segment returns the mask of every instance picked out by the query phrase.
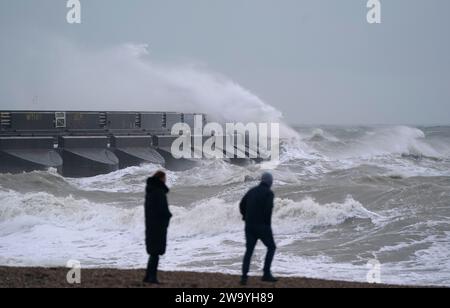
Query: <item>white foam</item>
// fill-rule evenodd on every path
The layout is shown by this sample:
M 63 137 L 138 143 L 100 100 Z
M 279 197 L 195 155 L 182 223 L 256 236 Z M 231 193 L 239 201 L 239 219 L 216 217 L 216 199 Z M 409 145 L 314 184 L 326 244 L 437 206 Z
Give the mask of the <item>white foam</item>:
M 437 158 L 441 158 L 442 154 L 437 151 L 425 141 L 425 135 L 423 131 L 417 128 L 402 126 L 395 126 L 397 127 L 377 128 L 367 132 L 365 137 L 354 141 L 356 143 L 350 146 L 342 153 L 348 157 L 360 157 L 367 158 L 386 155 L 404 155 L 423 156 Z
M 87 191 L 121 192 L 143 192 L 146 183 L 146 179 L 154 174 L 158 170 L 163 169 L 161 166 L 152 164 L 146 164 L 141 166 L 131 167 L 107 174 L 87 178 L 69 179 L 64 180 L 80 189 Z M 176 182 L 177 177 L 175 173 L 168 171 L 166 172 L 169 173 L 168 180 L 170 185 Z
M 22 194 L 12 191 L 0 193 L 0 244 L 2 251 L 0 258 L 0 264 L 60 266 L 66 258 L 79 258 L 89 265 L 98 266 L 129 267 L 141 266 L 145 253 L 143 246 L 144 229 L 143 224 L 143 207 L 139 205 L 132 208 L 122 208 L 117 204 L 97 204 L 84 199 L 79 199 L 72 197 L 56 197 L 47 193 L 30 193 Z M 185 243 L 175 249 L 184 256 L 200 262 L 208 258 L 208 245 L 203 247 L 206 256 L 197 253 L 195 247 L 200 248 L 200 244 L 210 241 L 218 244 L 214 251 L 221 254 L 224 259 L 229 257 L 227 248 L 219 246 L 225 241 L 241 242 L 243 223 L 240 216 L 237 203 L 229 203 L 217 197 L 194 204 L 187 208 L 172 206 L 174 216 L 169 235 L 174 242 Z M 351 217 L 367 217 L 371 216 L 360 204 L 350 198 L 343 204 L 333 204 L 321 205 L 310 199 L 300 202 L 277 199 L 273 224 L 281 226 L 277 231 L 283 233 L 305 232 L 315 226 L 339 224 Z
M 143 237 L 143 230 L 142 221 L 143 209 L 139 207 L 127 209 L 117 207 L 113 204 L 96 204 L 84 199 L 77 199 L 73 197 L 58 197 L 45 193 L 33 193 L 21 194 L 12 191 L 0 194 L 0 245 L 2 249 L 0 256 L 0 262 L 5 265 L 21 265 L 62 266 L 69 258 L 79 259 L 88 264 L 102 265 L 119 265 L 109 259 L 112 253 L 118 258 L 122 258 L 125 263 L 128 257 L 126 253 L 130 244 L 139 247 Z
M 381 219 L 381 216 L 366 209 L 360 202 L 356 201 L 349 195 L 346 200 L 342 203 L 335 202 L 327 204 L 320 204 L 311 198 L 307 198 L 299 202 L 295 202 L 289 199 L 276 199 L 276 205 L 274 216 L 279 225 L 287 227 L 281 227 L 280 229 L 287 232 L 306 230 L 316 227 L 333 226 L 340 224 L 351 218 L 355 218 L 368 219 L 374 222 L 378 219 Z
M 313 142 L 308 134 L 303 138 L 309 146 L 309 152 L 315 155 L 314 166 L 315 168 L 311 174 L 321 174 L 338 170 L 344 170 L 366 166 L 373 166 L 385 170 L 385 175 L 390 176 L 412 177 L 417 176 L 446 176 L 450 174 L 447 148 L 450 146 L 444 137 L 437 140 L 429 139 L 423 131 L 417 128 L 404 126 L 361 128 L 352 132 L 346 138 L 334 140 L 333 136 L 327 131 L 319 129 L 313 132 Z M 286 155 L 289 161 L 291 156 Z
M 23 194 L 3 189 L 0 193 L 0 265 L 21 266 L 63 266 L 70 259 L 80 260 L 84 267 L 140 268 L 145 266 L 144 228 L 143 207 L 139 204 L 131 208 L 121 208 L 119 204 L 100 204 L 73 197 L 57 197 L 44 192 Z M 219 198 L 211 198 L 183 207 L 170 206 L 174 216 L 169 231 L 168 257 L 163 259 L 162 269 L 173 270 L 216 271 L 238 274 L 244 245 L 243 223 L 240 216 L 237 202 L 229 202 Z M 384 218 L 366 209 L 360 202 L 348 197 L 343 203 L 321 204 L 309 198 L 299 201 L 276 198 L 273 221 L 279 249 L 274 265 L 274 272 L 289 276 L 300 275 L 310 277 L 364 281 L 367 270 L 366 266 L 336 262 L 329 257 L 318 255 L 307 257 L 284 248 L 292 244 L 294 240 L 304 240 L 318 237 L 317 227 L 337 226 L 353 218 L 366 219 L 377 225 Z M 396 264 L 383 264 L 383 281 L 401 283 L 435 283 L 448 285 L 448 270 L 449 232 L 446 236 L 427 238 L 428 248 L 416 252 L 414 260 Z M 440 269 L 439 274 L 416 277 L 414 273 L 418 270 L 429 272 L 434 268 Z M 379 253 L 400 250 L 408 244 L 399 243 L 395 246 L 382 248 Z M 264 249 L 259 245 L 253 261 L 263 263 Z M 410 273 L 407 269 L 412 267 L 416 270 Z M 253 271 L 260 270 L 255 265 Z

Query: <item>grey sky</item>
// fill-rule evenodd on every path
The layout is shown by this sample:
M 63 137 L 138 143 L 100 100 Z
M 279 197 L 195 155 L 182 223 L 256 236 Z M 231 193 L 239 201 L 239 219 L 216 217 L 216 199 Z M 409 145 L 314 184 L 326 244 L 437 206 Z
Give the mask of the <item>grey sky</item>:
M 369 25 L 366 21 L 366 0 L 168 0 L 161 1 L 137 0 L 122 1 L 102 0 L 82 0 L 82 25 L 70 25 L 65 22 L 66 0 L 0 0 L 0 109 L 54 108 L 58 95 L 48 97 L 33 87 L 49 90 L 54 83 L 50 77 L 57 67 L 52 66 L 56 59 L 77 65 L 73 57 L 79 57 L 79 53 L 55 53 L 55 45 L 66 44 L 83 50 L 82 54 L 131 42 L 148 44 L 152 60 L 170 65 L 193 63 L 228 77 L 282 112 L 290 124 L 450 124 L 450 2 L 446 0 L 382 0 L 382 25 Z M 77 96 L 76 92 L 70 94 L 77 99 L 61 102 L 60 109 L 77 109 L 76 100 L 90 99 L 90 96 Z M 39 98 L 38 106 L 33 104 L 34 91 Z M 42 86 L 48 77 L 49 88 Z

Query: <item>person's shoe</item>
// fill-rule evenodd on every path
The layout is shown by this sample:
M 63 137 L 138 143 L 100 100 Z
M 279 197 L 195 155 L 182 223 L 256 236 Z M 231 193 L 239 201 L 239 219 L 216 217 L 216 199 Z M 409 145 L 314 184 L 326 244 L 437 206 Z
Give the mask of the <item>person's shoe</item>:
M 262 281 L 264 282 L 268 282 L 275 283 L 279 280 L 278 279 L 274 277 L 270 274 L 269 275 L 265 275 L 262 277 Z
M 155 278 L 151 278 L 145 277 L 143 280 L 144 283 L 150 284 L 154 284 L 158 285 L 161 283 Z
M 242 276 L 240 281 L 240 285 L 242 286 L 246 286 L 248 282 L 248 277 Z

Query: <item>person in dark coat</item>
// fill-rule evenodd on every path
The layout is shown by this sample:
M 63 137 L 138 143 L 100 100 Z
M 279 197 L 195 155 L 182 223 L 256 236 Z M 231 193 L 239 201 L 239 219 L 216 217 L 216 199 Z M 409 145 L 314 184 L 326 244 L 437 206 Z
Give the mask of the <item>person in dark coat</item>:
M 276 250 L 271 224 L 273 207 L 274 207 L 274 194 L 271 189 L 273 182 L 273 176 L 269 173 L 264 173 L 262 177 L 260 185 L 251 189 L 244 197 L 240 203 L 240 211 L 245 222 L 246 246 L 246 251 L 243 262 L 241 284 L 246 286 L 247 282 L 251 259 L 258 240 L 261 240 L 267 248 L 267 252 L 265 260 L 264 273 L 262 280 L 268 282 L 275 282 L 278 280 L 272 276 L 271 270 L 271 266 Z
M 166 183 L 166 173 L 159 171 L 152 177 L 147 180 L 145 207 L 146 239 L 146 247 L 149 258 L 146 276 L 145 275 L 144 282 L 148 283 L 159 284 L 157 277 L 157 270 L 160 256 L 165 254 L 167 243 L 167 231 L 172 214 L 170 213 L 167 198 L 169 190 L 165 183 Z

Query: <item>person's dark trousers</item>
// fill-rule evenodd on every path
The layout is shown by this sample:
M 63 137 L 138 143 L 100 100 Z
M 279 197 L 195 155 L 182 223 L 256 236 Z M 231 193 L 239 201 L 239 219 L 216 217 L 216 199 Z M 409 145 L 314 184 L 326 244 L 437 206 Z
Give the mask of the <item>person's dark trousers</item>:
M 159 260 L 159 255 L 150 255 L 147 268 L 146 279 L 152 281 L 157 281 L 157 272 Z
M 264 276 L 271 276 L 271 267 L 274 256 L 275 255 L 276 247 L 273 236 L 272 230 L 270 226 L 247 226 L 245 231 L 246 235 L 246 252 L 244 258 L 242 272 L 243 270 L 243 277 L 247 277 L 249 272 L 251 259 L 256 245 L 258 240 L 261 240 L 267 248 L 267 252 L 265 260 L 264 271 Z

